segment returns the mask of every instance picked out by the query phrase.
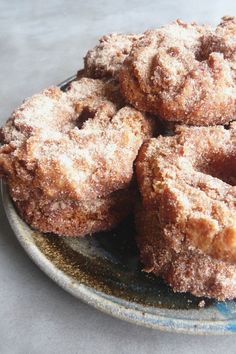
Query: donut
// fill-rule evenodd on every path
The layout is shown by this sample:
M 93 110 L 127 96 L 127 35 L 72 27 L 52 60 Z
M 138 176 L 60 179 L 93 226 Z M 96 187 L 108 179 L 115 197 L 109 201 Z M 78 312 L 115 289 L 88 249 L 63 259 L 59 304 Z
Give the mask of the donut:
M 181 240 L 176 240 L 172 233 L 168 234 L 164 232 L 158 219 L 158 212 L 148 209 L 143 208 L 143 206 L 136 211 L 136 224 L 138 232 L 137 242 L 140 252 L 141 261 L 144 266 L 144 271 L 148 273 L 152 273 L 163 278 L 166 283 L 171 287 L 174 292 L 189 292 L 198 297 L 203 297 L 213 298 L 222 301 L 229 299 L 234 299 L 236 296 L 236 265 L 217 259 L 211 257 L 200 250 L 192 247 L 188 242 Z
M 15 199 L 15 204 L 22 218 L 32 227 L 46 233 L 52 232 L 59 235 L 74 237 L 90 235 L 100 231 L 107 231 L 119 225 L 132 212 L 136 198 L 136 190 L 131 185 L 131 187 L 113 192 L 104 197 L 97 198 L 90 200 L 80 202 L 69 198 L 61 199 L 51 199 L 43 195 L 37 190 L 31 190 L 26 199 Z M 11 194 L 14 196 L 14 192 Z
M 128 55 L 130 51 L 132 46 L 140 37 L 140 35 L 130 34 L 122 34 L 112 33 L 114 34 L 105 35 L 99 39 L 99 44 L 92 49 L 88 51 L 84 59 L 85 74 L 89 77 L 94 78 L 100 78 L 109 77 L 118 78 L 119 70 L 125 59 Z
M 132 181 L 133 177 L 133 163 L 140 147 L 145 139 L 152 136 L 155 125 L 152 120 L 131 107 L 122 106 L 122 101 L 118 99 L 117 84 L 111 81 L 106 81 L 83 78 L 72 83 L 67 91 L 63 92 L 57 87 L 51 87 L 29 98 L 18 108 L 14 112 L 1 131 L 0 136 L 2 144 L 0 151 L 0 173 L 7 181 L 10 193 L 22 217 L 33 227 L 43 232 L 52 232 L 67 236 L 80 236 L 93 232 L 109 229 L 113 227 L 131 212 L 133 201 Z
M 236 132 L 235 125 L 226 130 L 223 126 L 207 127 L 195 127 L 177 126 L 175 135 L 171 136 L 154 138 L 143 144 L 138 156 L 136 164 L 137 178 L 141 195 L 141 200 L 136 213 L 137 237 L 142 261 L 146 270 L 162 277 L 176 291 L 184 292 L 188 291 L 197 296 L 207 296 L 222 300 L 236 297 Z
M 135 42 L 129 55 L 124 62 L 120 72 L 120 83 L 122 93 L 126 100 L 139 110 L 154 113 L 166 121 L 171 121 L 189 125 L 206 126 L 228 123 L 236 118 L 236 17 L 223 17 L 221 23 L 215 28 L 185 23 L 179 20 L 161 28 L 145 32 L 143 36 Z

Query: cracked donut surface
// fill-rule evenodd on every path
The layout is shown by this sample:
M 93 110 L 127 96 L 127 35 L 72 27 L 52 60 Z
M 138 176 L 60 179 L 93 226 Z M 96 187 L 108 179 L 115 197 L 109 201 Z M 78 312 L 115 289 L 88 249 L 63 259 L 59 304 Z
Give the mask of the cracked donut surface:
M 224 17 L 219 25 L 215 28 L 194 24 L 187 24 L 179 20 L 159 29 L 147 31 L 140 39 L 136 41 L 120 72 L 120 81 L 122 93 L 129 103 L 141 110 L 156 114 L 165 120 L 194 125 L 205 125 L 224 124 L 236 118 L 236 58 L 235 54 L 236 44 L 236 17 Z
M 99 39 L 99 44 L 92 49 L 88 51 L 84 59 L 85 69 L 85 74 L 90 77 L 94 78 L 98 78 L 111 77 L 118 79 L 120 69 L 125 59 L 129 54 L 133 44 L 141 37 L 141 35 L 135 34 L 126 34 L 112 33 L 104 36 Z
M 67 91 L 63 92 L 57 87 L 52 87 L 26 100 L 13 114 L 1 131 L 1 138 L 3 145 L 0 150 L 0 167 L 1 173 L 7 180 L 11 195 L 24 219 L 34 227 L 44 232 L 53 232 L 65 235 L 77 236 L 113 227 L 129 213 L 132 207 L 134 193 L 131 186 L 133 174 L 133 162 L 143 141 L 152 135 L 154 125 L 152 121 L 136 110 L 130 107 L 124 107 L 116 85 L 112 82 L 82 78 L 81 80 L 73 82 Z M 88 218 L 87 227 L 85 222 L 86 214 Z
M 140 205 L 136 214 L 136 221 L 138 233 L 138 242 L 142 259 L 146 270 L 162 276 L 176 291 L 191 291 L 194 295 L 214 297 L 221 299 L 236 297 L 236 132 L 233 125 L 229 130 L 222 127 L 177 127 L 175 136 L 152 139 L 143 145 L 139 154 L 136 167 L 137 176 L 142 198 Z

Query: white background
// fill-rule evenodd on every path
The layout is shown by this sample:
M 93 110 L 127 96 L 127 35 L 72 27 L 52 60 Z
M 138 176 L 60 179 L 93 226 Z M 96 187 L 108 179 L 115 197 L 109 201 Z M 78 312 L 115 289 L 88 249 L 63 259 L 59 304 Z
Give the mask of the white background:
M 236 1 L 219 0 L 211 1 L 170 1 L 98 0 L 63 1 L 51 0 L 0 0 L 0 121 L 4 122 L 16 105 L 20 104 L 23 98 L 32 94 L 51 84 L 59 83 L 82 67 L 82 59 L 88 49 L 96 43 L 97 37 L 107 32 L 140 31 L 163 24 L 176 18 L 206 22 L 217 23 L 223 14 L 236 14 Z M 0 353 L 89 353 L 93 354 L 98 353 L 136 353 L 179 353 L 183 354 L 196 353 L 236 353 L 235 336 L 221 337 L 198 337 L 165 333 L 135 326 L 107 316 L 84 304 L 62 290 L 44 275 L 30 260 L 18 244 L 6 220 L 1 203 L 0 208 Z

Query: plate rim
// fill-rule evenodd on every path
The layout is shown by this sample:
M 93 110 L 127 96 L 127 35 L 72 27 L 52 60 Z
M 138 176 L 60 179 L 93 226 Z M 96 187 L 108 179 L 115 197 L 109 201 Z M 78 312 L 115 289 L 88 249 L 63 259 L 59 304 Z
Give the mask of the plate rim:
M 220 335 L 229 334 L 234 334 L 236 331 L 227 330 L 227 319 L 214 321 L 207 320 L 203 321 L 197 320 L 177 318 L 172 318 L 158 314 L 145 313 L 135 308 L 131 308 L 131 304 L 136 304 L 126 300 L 122 300 L 123 304 L 119 302 L 120 298 L 109 295 L 109 300 L 107 294 L 90 287 L 79 282 L 79 280 L 75 280 L 64 272 L 56 267 L 44 254 L 37 246 L 34 242 L 33 237 L 29 238 L 29 235 L 23 235 L 17 222 L 18 218 L 27 228 L 31 229 L 19 216 L 10 197 L 6 183 L 1 179 L 1 194 L 4 210 L 10 225 L 18 241 L 30 258 L 42 271 L 58 285 L 70 294 L 97 309 L 116 318 L 135 324 L 150 328 L 168 332 L 191 334 L 199 334 L 203 335 L 214 334 Z M 116 303 L 112 299 L 119 299 Z

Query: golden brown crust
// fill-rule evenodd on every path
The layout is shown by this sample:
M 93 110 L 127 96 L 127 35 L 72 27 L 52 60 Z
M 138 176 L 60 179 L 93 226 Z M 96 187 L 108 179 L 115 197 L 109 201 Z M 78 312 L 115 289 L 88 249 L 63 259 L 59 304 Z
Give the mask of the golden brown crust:
M 3 140 L 6 144 L 1 148 L 0 161 L 0 166 L 4 173 L 10 178 L 20 174 L 23 179 L 30 179 L 35 188 L 40 188 L 44 194 L 52 198 L 58 198 L 62 194 L 79 201 L 104 196 L 116 190 L 128 187 L 133 175 L 133 162 L 136 157 L 139 148 L 144 140 L 152 135 L 152 125 L 151 120 L 145 118 L 142 114 L 130 107 L 119 108 L 105 96 L 107 84 L 101 80 L 81 79 L 71 85 L 70 90 L 64 93 L 57 88 L 52 88 L 32 97 L 13 113 L 12 117 L 2 129 Z M 8 151 L 11 146 L 12 151 Z
M 131 188 L 116 191 L 104 197 L 86 201 L 80 202 L 68 199 L 56 200 L 52 200 L 42 195 L 39 190 L 30 190 L 29 198 L 25 200 L 16 199 L 15 203 L 22 218 L 32 227 L 45 233 L 50 232 L 60 235 L 74 237 L 82 236 L 102 231 L 106 231 L 114 228 L 132 212 L 135 196 L 135 191 Z M 15 198 L 14 190 L 9 189 L 13 199 Z
M 236 297 L 236 266 L 227 262 L 212 258 L 201 251 L 193 247 L 183 238 L 174 237 L 172 231 L 168 232 L 164 232 L 160 224 L 158 214 L 155 210 L 146 209 L 142 207 L 136 213 L 136 223 L 138 234 L 137 240 L 140 251 L 140 256 L 146 272 L 151 272 L 161 277 L 177 292 L 190 292 L 196 296 L 204 296 L 221 300 L 232 299 Z
M 236 58 L 235 54 L 236 42 L 236 19 L 231 17 L 224 17 L 221 24 L 214 29 L 194 24 L 187 24 L 177 20 L 176 22 L 156 30 L 148 31 L 135 43 L 120 72 L 120 80 L 121 90 L 125 98 L 138 109 L 160 115 L 164 120 L 196 125 L 205 125 L 224 124 L 236 118 L 236 84 L 235 80 Z
M 190 127 L 178 126 L 175 136 L 152 139 L 144 144 L 141 149 L 136 164 L 137 177 L 142 197 L 142 204 L 136 218 L 141 255 L 146 268 L 162 276 L 177 291 L 189 291 L 199 296 L 212 296 L 220 299 L 227 298 L 232 298 L 236 296 L 236 278 L 235 274 L 236 266 L 236 169 L 236 131 L 232 128 L 227 130 L 222 127 Z
M 25 101 L 13 114 L 1 131 L 1 139 L 4 144 L 0 149 L 0 172 L 6 178 L 10 188 L 11 194 L 26 220 L 30 220 L 27 215 L 27 211 L 32 214 L 32 195 L 39 192 L 43 201 L 48 200 L 48 204 L 63 202 L 67 205 L 75 205 L 81 216 L 83 207 L 85 216 L 90 206 L 99 209 L 98 215 L 103 212 L 108 228 L 116 223 L 118 216 L 111 215 L 111 219 L 108 223 L 108 211 L 114 203 L 121 205 L 123 201 L 129 204 L 124 198 L 113 197 L 111 193 L 123 189 L 129 188 L 133 175 L 133 163 L 143 141 L 152 135 L 154 126 L 152 121 L 131 107 L 124 107 L 118 91 L 117 84 L 111 81 L 106 81 L 83 78 L 81 80 L 73 82 L 67 92 L 62 92 L 58 87 L 52 87 Z M 103 226 L 95 226 L 90 230 L 105 229 L 105 222 L 101 222 Z M 44 220 L 41 226 L 37 223 L 39 230 L 45 231 Z M 36 203 L 34 213 L 38 212 Z M 127 215 L 126 209 L 124 205 L 124 215 Z M 62 210 L 62 216 L 68 214 Z M 65 229 L 67 235 L 71 230 Z M 75 227 L 72 226 L 71 235 Z M 77 218 L 78 224 L 81 219 Z

